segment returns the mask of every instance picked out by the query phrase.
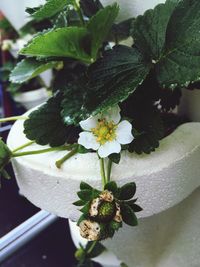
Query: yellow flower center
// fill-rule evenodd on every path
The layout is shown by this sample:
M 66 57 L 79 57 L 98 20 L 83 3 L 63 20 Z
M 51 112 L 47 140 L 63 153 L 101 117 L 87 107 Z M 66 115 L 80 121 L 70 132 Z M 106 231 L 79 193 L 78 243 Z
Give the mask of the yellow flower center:
M 116 138 L 116 134 L 115 131 L 117 126 L 112 121 L 110 122 L 106 121 L 106 119 L 102 118 L 104 119 L 99 119 L 96 128 L 94 128 L 93 127 L 92 132 L 96 137 L 97 142 L 98 142 L 102 145 L 106 143 L 107 141 L 111 141 L 115 139 Z

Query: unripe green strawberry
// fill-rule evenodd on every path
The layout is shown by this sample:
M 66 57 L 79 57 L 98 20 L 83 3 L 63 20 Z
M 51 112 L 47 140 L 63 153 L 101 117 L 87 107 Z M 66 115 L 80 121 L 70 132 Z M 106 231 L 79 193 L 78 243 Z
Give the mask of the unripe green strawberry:
M 110 202 L 104 201 L 99 205 L 98 210 L 98 214 L 95 218 L 96 221 L 103 222 L 108 222 L 112 220 L 116 213 L 116 207 L 115 202 Z

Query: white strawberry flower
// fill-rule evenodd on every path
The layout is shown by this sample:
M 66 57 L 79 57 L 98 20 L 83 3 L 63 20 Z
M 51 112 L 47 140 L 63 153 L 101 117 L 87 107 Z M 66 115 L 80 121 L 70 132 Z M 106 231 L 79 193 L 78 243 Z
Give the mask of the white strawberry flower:
M 102 158 L 108 157 L 111 154 L 116 153 L 120 153 L 121 149 L 121 145 L 125 145 L 131 143 L 134 138 L 132 134 L 132 127 L 131 123 L 126 120 L 121 121 L 120 110 L 118 105 L 111 108 L 105 112 L 89 118 L 85 120 L 80 122 L 80 126 L 84 131 L 80 133 L 78 143 L 88 149 L 92 149 L 98 151 L 98 155 Z

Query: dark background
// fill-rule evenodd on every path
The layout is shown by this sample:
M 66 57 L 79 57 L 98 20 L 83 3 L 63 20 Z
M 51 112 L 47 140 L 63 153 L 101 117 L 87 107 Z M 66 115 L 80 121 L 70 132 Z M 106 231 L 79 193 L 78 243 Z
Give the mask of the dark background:
M 75 248 L 71 239 L 67 219 L 59 219 L 51 225 L 2 263 L 0 263 L 0 267 L 73 267 L 77 265 L 74 256 Z M 12 178 L 11 180 L 2 179 L 2 187 L 0 190 L 0 238 L 28 219 L 40 210 L 36 207 L 18 193 L 18 189 L 11 166 L 9 166 L 8 171 Z M 14 102 L 9 94 L 5 89 L 0 82 L 0 118 L 24 114 L 25 110 Z M 6 142 L 8 132 L 1 132 L 0 135 Z M 2 65 L 3 61 L 2 55 L 0 52 L 0 66 Z M 94 264 L 94 267 L 100 266 Z M 6 127 L 6 124 L 2 125 Z

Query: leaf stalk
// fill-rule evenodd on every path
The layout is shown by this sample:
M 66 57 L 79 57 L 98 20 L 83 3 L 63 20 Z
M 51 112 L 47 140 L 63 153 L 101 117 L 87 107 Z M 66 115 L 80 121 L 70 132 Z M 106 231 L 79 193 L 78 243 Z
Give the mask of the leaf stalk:
M 2 118 L 0 119 L 0 123 L 3 123 L 11 121 L 21 120 L 25 120 L 29 118 L 30 117 L 22 116 L 12 116 L 14 117 Z
M 77 154 L 78 150 L 78 146 L 77 146 L 73 149 L 67 154 L 55 163 L 56 167 L 60 169 L 63 163 L 70 158 L 76 154 Z
M 14 158 L 28 155 L 32 155 L 45 153 L 49 152 L 58 151 L 68 150 L 70 148 L 66 146 L 61 146 L 63 147 L 53 147 L 45 149 L 38 150 L 32 151 L 16 152 L 13 153 L 12 151 L 12 157 L 14 157 Z

